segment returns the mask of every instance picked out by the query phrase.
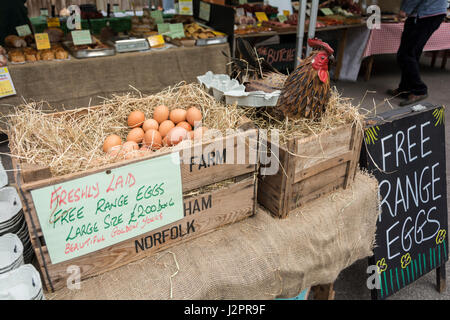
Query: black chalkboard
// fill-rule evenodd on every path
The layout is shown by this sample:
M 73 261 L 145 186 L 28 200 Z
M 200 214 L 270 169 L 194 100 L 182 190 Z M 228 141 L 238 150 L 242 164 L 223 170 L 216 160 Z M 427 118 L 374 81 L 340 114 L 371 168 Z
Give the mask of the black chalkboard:
M 444 107 L 425 105 L 425 111 L 410 107 L 389 112 L 369 121 L 365 133 L 361 157 L 361 165 L 369 170 L 379 181 L 379 196 L 381 213 L 377 222 L 376 243 L 373 257 L 368 261 L 378 266 L 379 282 L 379 289 L 372 289 L 372 298 L 384 299 L 433 270 L 442 266 L 448 259 L 448 224 L 446 175 Z
M 276 69 L 281 72 L 291 71 L 295 68 L 296 50 L 296 42 L 289 42 L 287 43 L 276 44 L 270 45 L 265 45 L 257 47 L 257 52 L 260 57 L 264 58 L 266 62 Z

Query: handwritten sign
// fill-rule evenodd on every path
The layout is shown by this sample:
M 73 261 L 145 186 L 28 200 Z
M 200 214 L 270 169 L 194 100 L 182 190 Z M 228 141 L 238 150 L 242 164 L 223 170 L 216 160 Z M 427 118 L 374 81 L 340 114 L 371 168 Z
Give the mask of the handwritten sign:
M 283 23 L 287 21 L 287 17 L 284 15 L 278 15 L 277 17 L 279 21 L 279 22 Z
M 90 44 L 92 43 L 92 39 L 91 35 L 90 30 L 74 30 L 76 31 L 71 31 L 72 38 L 75 45 L 83 45 Z
M 275 68 L 280 71 L 286 71 L 286 69 L 292 70 L 295 66 L 296 48 L 295 43 L 286 42 L 286 43 L 270 45 L 266 45 L 258 47 L 257 50 L 259 56 L 265 59 L 266 62 Z
M 157 24 L 157 27 L 158 33 L 162 35 L 166 33 L 169 33 L 170 31 L 169 23 L 163 23 L 161 24 Z
M 330 15 L 334 15 L 334 12 L 329 8 L 321 8 L 320 10 L 323 14 L 327 16 Z
M 179 14 L 182 15 L 193 15 L 193 4 L 192 0 L 179 0 Z
M 378 266 L 380 288 L 373 291 L 373 297 L 384 299 L 448 261 L 448 224 L 446 178 L 445 135 L 444 108 L 428 105 L 424 111 L 412 112 L 411 108 L 395 110 L 379 116 L 387 121 L 378 121 L 365 130 L 365 137 L 361 159 L 363 166 L 373 173 L 379 182 L 378 193 L 379 191 L 381 213 L 377 221 L 376 246 L 370 264 Z
M 72 259 L 138 236 L 148 232 L 178 221 L 184 217 L 181 178 L 181 172 L 178 153 L 171 154 L 106 171 L 54 185 L 31 191 L 32 197 L 48 249 L 52 264 Z
M 179 38 L 183 38 L 185 37 L 184 28 L 182 23 L 176 23 L 174 24 L 169 24 L 169 36 L 174 39 Z
M 155 48 L 161 47 L 164 46 L 165 42 L 163 36 L 161 35 L 155 35 L 147 38 L 149 43 L 150 47 Z
M 159 24 L 164 23 L 164 20 L 162 12 L 158 10 L 154 10 L 150 12 L 151 16 L 155 21 L 156 24 Z
M 47 18 L 47 26 L 50 27 L 60 27 L 60 22 L 59 18 L 55 17 L 51 18 Z
M 50 49 L 51 47 L 48 35 L 47 33 L 36 33 L 35 36 L 35 40 L 37 49 L 40 50 Z
M 210 15 L 211 5 L 208 3 L 202 1 L 200 2 L 199 11 L 199 18 L 201 19 L 209 22 L 210 18 Z
M 30 29 L 29 25 L 26 24 L 26 25 L 17 26 L 16 29 L 18 36 L 23 37 L 32 34 L 31 30 Z
M 0 68 L 0 98 L 6 97 L 8 96 L 15 95 L 16 93 L 9 71 L 7 67 L 2 67 L 4 68 Z
M 268 21 L 268 18 L 265 12 L 255 12 L 255 15 L 257 19 L 259 22 Z

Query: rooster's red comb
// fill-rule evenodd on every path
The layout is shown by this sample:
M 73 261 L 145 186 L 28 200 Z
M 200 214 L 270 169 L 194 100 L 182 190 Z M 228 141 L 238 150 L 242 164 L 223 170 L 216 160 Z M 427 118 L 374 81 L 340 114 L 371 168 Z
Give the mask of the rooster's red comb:
M 330 55 L 331 55 L 335 52 L 334 51 L 328 44 L 317 38 L 310 38 L 312 39 L 308 39 L 308 45 L 312 48 L 320 48 L 324 50 Z

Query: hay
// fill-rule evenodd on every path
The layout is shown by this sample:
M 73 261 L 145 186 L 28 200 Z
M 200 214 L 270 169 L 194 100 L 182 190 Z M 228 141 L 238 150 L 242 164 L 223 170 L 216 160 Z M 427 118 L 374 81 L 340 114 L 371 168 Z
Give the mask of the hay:
M 25 104 L 15 108 L 15 112 L 9 117 L 8 132 L 10 143 L 11 155 L 22 162 L 50 168 L 53 177 L 83 171 L 112 163 L 118 160 L 105 154 L 102 150 L 104 139 L 111 134 L 117 134 L 125 141 L 129 129 L 126 124 L 129 113 L 134 110 L 141 110 L 150 118 L 156 105 L 164 104 L 171 110 L 177 108 L 186 108 L 194 106 L 200 109 L 203 115 L 203 125 L 209 128 L 218 130 L 225 135 L 227 130 L 236 128 L 243 116 L 247 116 L 260 128 L 271 130 L 279 130 L 280 142 L 283 146 L 289 139 L 314 135 L 336 128 L 344 124 L 355 123 L 362 127 L 362 116 L 358 111 L 358 107 L 353 106 L 350 99 L 342 98 L 334 87 L 327 111 L 320 122 L 304 119 L 279 121 L 269 114 L 268 109 L 252 108 L 241 108 L 234 105 L 225 105 L 217 101 L 197 84 L 187 84 L 183 82 L 156 94 L 144 96 L 138 91 L 120 96 L 114 95 L 112 99 L 105 99 L 101 107 L 91 107 L 52 115 L 48 114 L 54 112 L 46 102 L 34 102 Z M 214 138 L 214 130 L 209 130 L 202 141 Z M 168 148 L 164 147 L 154 153 L 166 152 Z M 183 145 L 189 145 L 192 141 L 182 141 Z
M 272 130 L 279 130 L 280 145 L 285 147 L 290 139 L 307 137 L 313 135 L 318 135 L 327 131 L 335 129 L 343 125 L 350 124 L 354 124 L 363 131 L 363 121 L 364 117 L 359 111 L 359 106 L 353 106 L 351 98 L 345 98 L 340 95 L 335 86 L 331 91 L 331 96 L 325 113 L 319 121 L 307 119 L 288 119 L 280 120 L 275 117 L 269 108 L 261 109 L 250 108 L 246 109 L 246 116 L 252 120 L 260 128 L 267 129 L 269 137 Z
M 228 129 L 236 127 L 244 111 L 236 106 L 226 106 L 218 102 L 202 89 L 200 85 L 180 83 L 157 94 L 147 96 L 143 96 L 138 92 L 134 94 L 130 93 L 122 96 L 115 95 L 112 99 L 105 99 L 101 107 L 92 107 L 67 113 L 63 117 L 48 114 L 57 110 L 50 110 L 45 102 L 24 104 L 16 108 L 14 114 L 10 116 L 8 131 L 12 156 L 30 164 L 49 167 L 53 176 L 57 176 L 86 170 L 118 161 L 106 155 L 102 151 L 103 142 L 109 134 L 117 134 L 125 141 L 129 129 L 126 124 L 129 113 L 134 110 L 142 110 L 148 117 L 152 116 L 154 108 L 162 103 L 171 110 L 177 108 L 186 108 L 194 106 L 201 110 L 204 118 L 203 125 L 211 129 L 220 130 L 223 134 Z M 214 131 L 209 130 L 203 139 L 211 138 Z M 164 147 L 154 153 L 161 153 L 168 150 Z

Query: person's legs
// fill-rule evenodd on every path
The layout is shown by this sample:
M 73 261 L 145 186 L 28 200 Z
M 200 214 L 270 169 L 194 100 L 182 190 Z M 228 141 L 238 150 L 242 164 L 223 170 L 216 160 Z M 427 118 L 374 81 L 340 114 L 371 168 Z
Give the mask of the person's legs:
M 414 18 L 408 18 L 405 23 L 403 32 L 402 34 L 400 46 L 397 53 L 397 61 L 399 66 L 401 70 L 401 80 L 397 90 L 397 92 L 405 92 L 409 93 L 411 89 L 410 80 L 410 69 L 417 69 L 417 62 L 415 58 L 416 57 L 414 47 L 415 43 L 415 39 L 418 33 L 416 24 Z
M 442 16 L 438 16 L 420 19 L 418 19 L 417 24 L 417 37 L 415 41 L 414 51 L 413 53 L 415 57 L 417 69 L 413 69 L 410 75 L 411 77 L 409 81 L 410 88 L 411 92 L 415 95 L 424 95 L 428 94 L 428 89 L 426 85 L 422 80 L 420 76 L 420 69 L 419 71 L 420 62 L 419 62 L 425 46 L 428 41 L 436 30 L 438 29 L 444 18 L 443 14 Z

